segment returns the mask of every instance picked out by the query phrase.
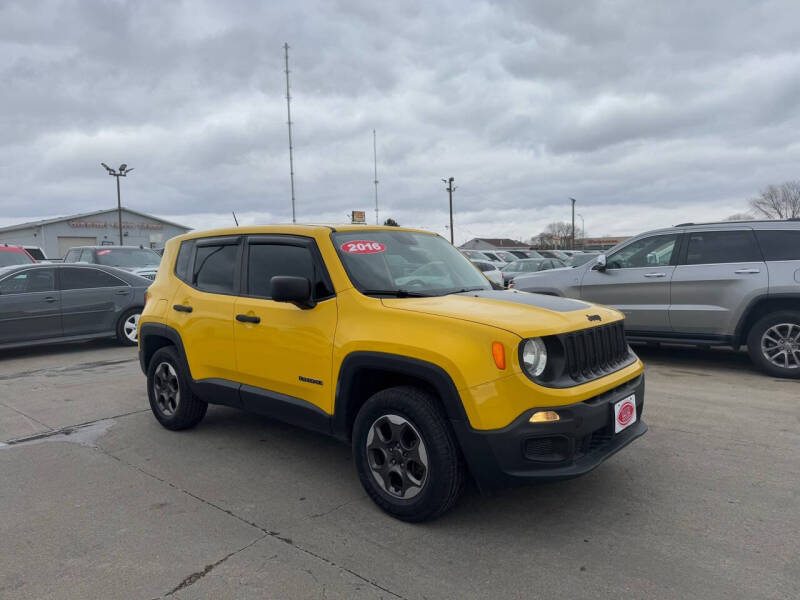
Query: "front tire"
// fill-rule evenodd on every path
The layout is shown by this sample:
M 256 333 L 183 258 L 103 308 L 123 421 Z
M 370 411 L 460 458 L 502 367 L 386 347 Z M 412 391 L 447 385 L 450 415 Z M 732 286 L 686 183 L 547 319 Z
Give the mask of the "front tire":
M 196 426 L 205 416 L 208 404 L 193 394 L 188 384 L 188 376 L 181 360 L 173 346 L 167 346 L 157 350 L 150 361 L 147 374 L 148 396 L 152 412 L 161 425 L 170 430 L 179 430 L 186 429 Z
M 403 386 L 380 391 L 367 400 L 357 415 L 353 429 L 353 453 L 360 481 L 366 492 L 379 507 L 389 514 L 404 521 L 419 522 L 436 518 L 451 508 L 463 491 L 465 479 L 465 468 L 453 433 L 435 398 L 418 388 Z
M 800 379 L 800 311 L 779 311 L 765 316 L 755 323 L 748 333 L 747 342 L 748 352 L 754 364 L 768 374 L 776 377 Z
M 116 332 L 116 336 L 119 343 L 125 346 L 134 346 L 138 344 L 138 322 L 143 308 L 138 307 L 129 309 L 121 315 L 117 323 Z

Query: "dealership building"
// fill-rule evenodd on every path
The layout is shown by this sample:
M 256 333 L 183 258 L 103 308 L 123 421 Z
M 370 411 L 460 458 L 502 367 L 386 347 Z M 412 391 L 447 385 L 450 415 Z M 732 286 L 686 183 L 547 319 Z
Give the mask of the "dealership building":
M 89 245 L 119 245 L 119 223 L 118 212 L 115 208 L 100 211 L 24 223 L 0 228 L 0 244 L 5 243 L 41 247 L 48 258 L 62 258 L 71 247 Z M 121 213 L 122 221 L 123 245 L 150 248 L 162 248 L 168 239 L 190 231 L 188 227 L 123 207 Z

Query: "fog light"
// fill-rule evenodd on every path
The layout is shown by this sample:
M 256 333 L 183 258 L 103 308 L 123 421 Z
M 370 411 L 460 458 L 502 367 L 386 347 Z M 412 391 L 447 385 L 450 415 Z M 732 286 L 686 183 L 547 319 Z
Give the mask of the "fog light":
M 558 413 L 554 411 L 540 411 L 535 413 L 530 417 L 529 422 L 533 423 L 552 422 L 559 421 L 560 417 Z

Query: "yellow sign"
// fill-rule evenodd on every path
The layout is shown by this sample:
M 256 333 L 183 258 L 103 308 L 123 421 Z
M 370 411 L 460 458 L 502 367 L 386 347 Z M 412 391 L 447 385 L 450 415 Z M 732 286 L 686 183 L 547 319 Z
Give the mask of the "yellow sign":
M 358 211 L 354 210 L 351 214 L 352 222 L 354 224 L 366 224 L 366 218 L 365 211 Z

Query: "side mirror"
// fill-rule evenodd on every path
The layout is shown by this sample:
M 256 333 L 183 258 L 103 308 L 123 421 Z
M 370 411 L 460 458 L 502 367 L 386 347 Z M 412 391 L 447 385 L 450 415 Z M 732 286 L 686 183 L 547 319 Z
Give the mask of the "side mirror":
M 606 256 L 603 254 L 599 254 L 595 260 L 595 264 L 594 269 L 601 271 L 606 271 Z
M 312 288 L 310 280 L 303 277 L 287 276 L 273 276 L 270 281 L 271 296 L 274 301 L 292 303 L 303 309 L 313 308 L 317 303 L 312 299 Z

